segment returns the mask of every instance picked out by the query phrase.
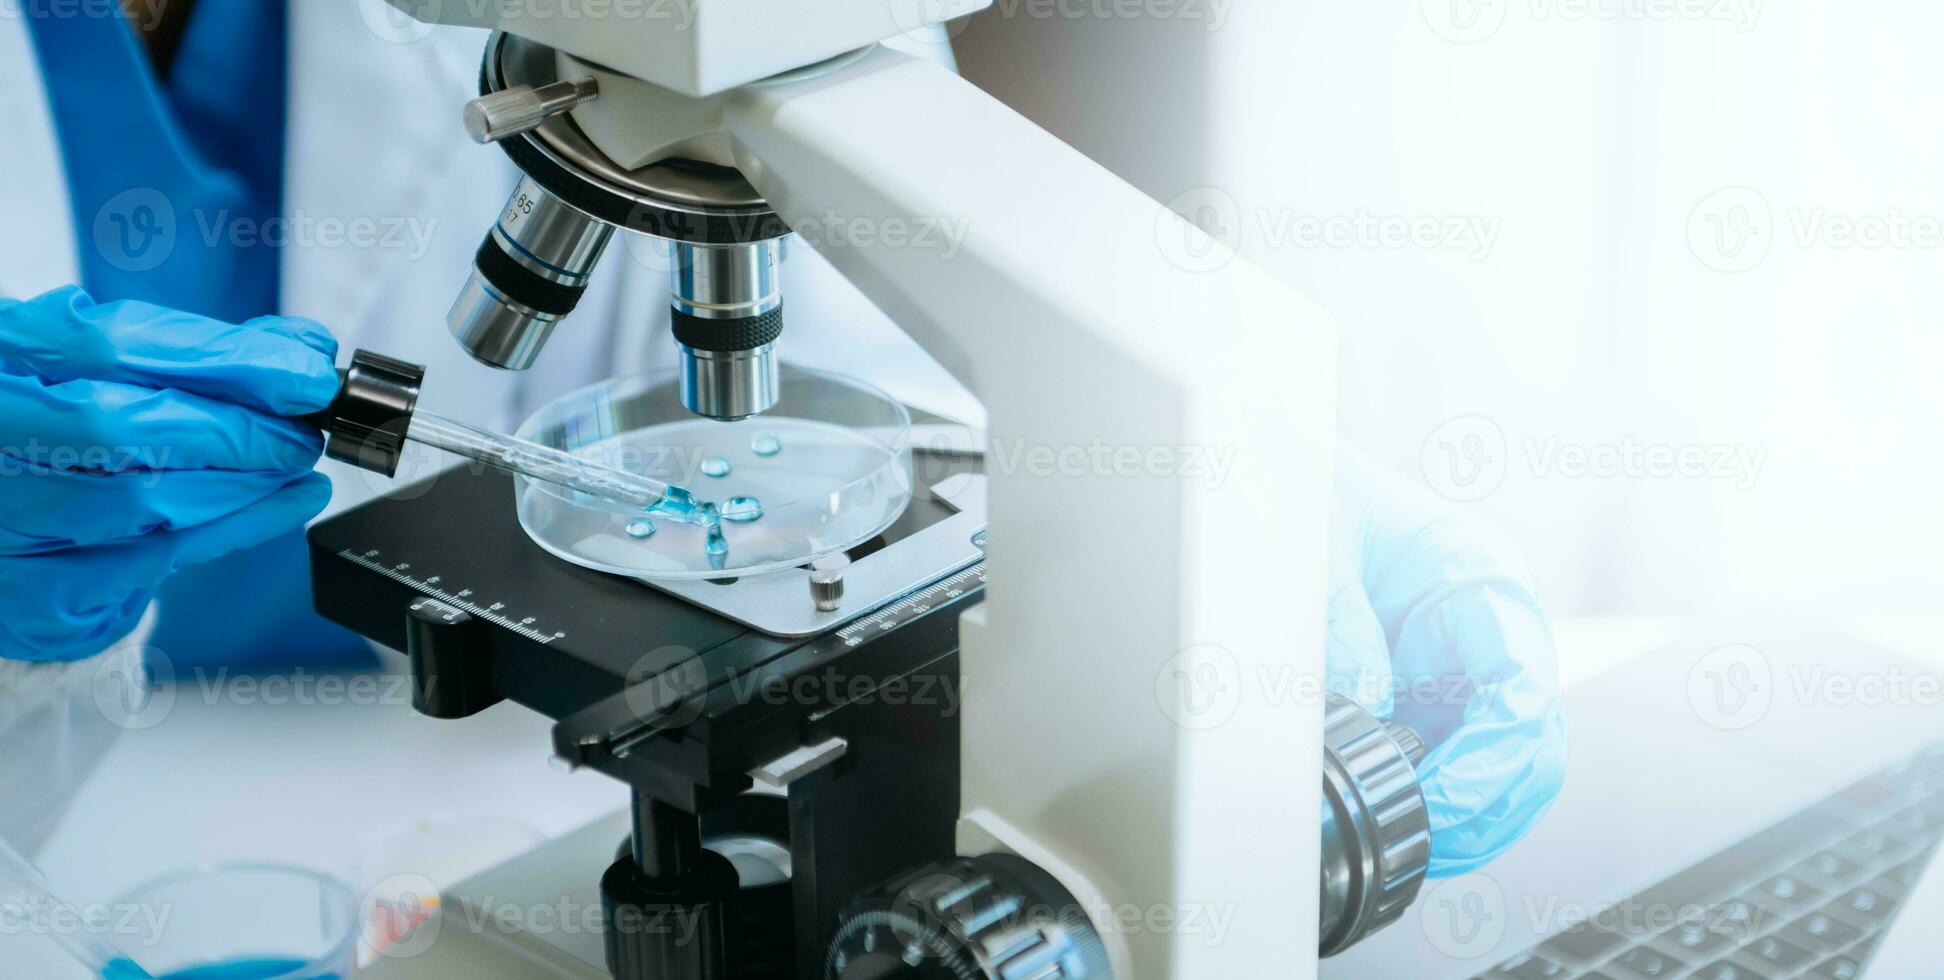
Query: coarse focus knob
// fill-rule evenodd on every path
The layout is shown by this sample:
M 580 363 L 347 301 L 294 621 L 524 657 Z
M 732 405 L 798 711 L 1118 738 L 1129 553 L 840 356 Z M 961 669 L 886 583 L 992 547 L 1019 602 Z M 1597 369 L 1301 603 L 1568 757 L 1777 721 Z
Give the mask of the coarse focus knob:
M 1333 693 L 1326 696 L 1324 737 L 1320 956 L 1334 956 L 1399 918 L 1416 898 L 1428 869 L 1431 844 L 1428 811 L 1414 766 L 1426 753 L 1426 742 L 1411 728 L 1376 718 L 1351 699 Z
M 825 980 L 1112 980 L 1105 948 L 1086 911 L 1059 882 L 1037 865 L 1013 855 L 998 853 L 932 864 L 860 899 L 844 915 L 826 958 Z
M 465 107 L 463 117 L 465 129 L 473 140 L 482 144 L 495 142 L 533 130 L 550 118 L 598 97 L 598 85 L 592 77 L 552 83 L 538 88 L 524 85 L 513 86 L 472 100 Z

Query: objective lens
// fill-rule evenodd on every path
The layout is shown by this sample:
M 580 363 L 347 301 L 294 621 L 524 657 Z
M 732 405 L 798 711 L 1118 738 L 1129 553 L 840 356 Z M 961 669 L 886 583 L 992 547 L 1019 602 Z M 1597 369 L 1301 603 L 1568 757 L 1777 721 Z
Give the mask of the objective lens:
M 781 389 L 775 344 L 784 326 L 778 269 L 780 238 L 761 242 L 726 246 L 674 244 L 672 322 L 680 360 L 680 391 L 683 404 L 695 414 L 728 422 L 766 412 L 776 404 Z
M 557 323 L 577 306 L 592 270 L 612 237 L 613 228 L 565 204 L 527 177 L 523 179 L 479 249 L 471 276 L 447 318 L 450 331 L 475 359 L 492 366 L 523 371 L 533 364 Z

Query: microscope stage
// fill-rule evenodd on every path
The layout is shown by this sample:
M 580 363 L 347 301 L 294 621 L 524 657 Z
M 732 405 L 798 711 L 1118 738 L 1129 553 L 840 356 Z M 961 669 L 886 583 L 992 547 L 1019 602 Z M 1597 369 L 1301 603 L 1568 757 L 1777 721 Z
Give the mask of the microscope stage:
M 778 636 L 755 629 L 719 608 L 746 594 L 750 610 L 772 603 L 815 612 L 802 572 L 723 583 L 684 583 L 711 603 L 562 561 L 532 542 L 517 523 L 511 479 L 496 471 L 459 466 L 314 526 L 309 533 L 315 606 L 322 615 L 378 642 L 435 665 L 438 678 L 420 709 L 439 716 L 463 717 L 505 697 L 564 722 L 556 731 L 556 751 L 571 762 L 623 775 L 654 762 L 691 780 L 687 787 L 670 784 L 671 796 L 741 778 L 749 771 L 794 748 L 813 705 L 759 696 L 761 684 L 800 683 L 808 673 L 883 681 L 955 650 L 957 614 L 982 596 L 984 569 L 968 526 L 981 531 L 983 518 L 947 504 L 946 496 L 968 505 L 980 496 L 976 457 L 918 453 L 913 467 L 941 490 L 915 492 L 908 510 L 883 536 L 853 550 L 850 574 L 882 583 L 911 583 L 900 595 L 867 599 L 856 591 L 849 615 L 830 616 L 804 635 Z M 667 756 L 635 744 L 657 732 L 686 748 Z M 654 700 L 683 699 L 694 707 L 671 711 Z M 927 571 L 911 564 L 922 557 L 940 562 Z

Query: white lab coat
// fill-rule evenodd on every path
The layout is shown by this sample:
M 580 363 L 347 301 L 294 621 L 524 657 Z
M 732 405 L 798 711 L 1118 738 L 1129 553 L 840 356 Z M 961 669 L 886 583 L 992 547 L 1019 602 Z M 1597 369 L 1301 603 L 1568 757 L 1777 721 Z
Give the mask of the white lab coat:
M 673 366 L 667 324 L 667 272 L 662 246 L 634 236 L 617 235 L 578 310 L 560 326 L 533 371 L 500 372 L 474 363 L 448 335 L 444 319 L 481 239 L 515 182 L 514 170 L 498 148 L 474 146 L 460 128 L 460 108 L 475 92 L 485 33 L 441 27 L 403 44 L 380 36 L 364 21 L 366 2 L 291 0 L 285 217 L 406 223 L 424 235 L 422 252 L 410 243 L 368 248 L 299 244 L 281 250 L 282 311 L 319 320 L 335 333 L 345 350 L 361 347 L 428 365 L 424 408 L 508 431 L 545 401 L 602 378 Z M 27 23 L 17 16 L 0 21 L 0 234 L 0 296 L 26 298 L 78 280 L 77 249 L 93 245 L 76 239 L 61 159 Z M 783 267 L 789 320 L 782 347 L 786 359 L 862 377 L 915 405 L 978 424 L 984 414 L 977 402 L 811 250 L 796 243 Z M 24 725 L 72 747 L 106 744 L 77 729 L 102 730 L 102 712 L 58 709 L 63 702 L 88 705 L 87 685 L 113 665 L 109 661 L 67 666 L 0 663 L 0 743 L 33 745 Z M 46 835 L 99 748 L 70 757 L 23 751 L 0 762 L 0 785 L 42 787 L 44 797 L 0 807 L 0 833 L 31 851 Z M 330 514 L 396 486 L 385 478 L 325 462 L 335 488 Z M 141 630 L 117 646 L 119 663 L 141 642 Z M 916 47 L 942 54 L 942 44 Z

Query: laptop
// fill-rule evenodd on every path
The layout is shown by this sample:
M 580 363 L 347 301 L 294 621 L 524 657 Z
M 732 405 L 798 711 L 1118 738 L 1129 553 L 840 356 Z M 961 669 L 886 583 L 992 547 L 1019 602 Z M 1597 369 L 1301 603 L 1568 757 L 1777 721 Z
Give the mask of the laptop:
M 1662 651 L 1593 679 L 1565 694 L 1571 743 L 1565 789 L 1535 830 L 1495 862 L 1465 876 L 1429 881 L 1405 918 L 1319 968 L 1324 980 L 1615 980 L 1927 980 L 1944 976 L 1944 863 L 1935 859 L 1944 831 L 1944 672 L 1869 649 L 1838 631 L 1767 617 L 1755 624 L 1698 631 Z

